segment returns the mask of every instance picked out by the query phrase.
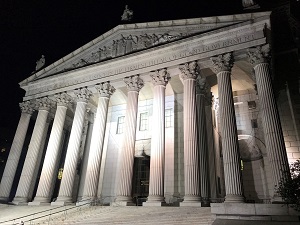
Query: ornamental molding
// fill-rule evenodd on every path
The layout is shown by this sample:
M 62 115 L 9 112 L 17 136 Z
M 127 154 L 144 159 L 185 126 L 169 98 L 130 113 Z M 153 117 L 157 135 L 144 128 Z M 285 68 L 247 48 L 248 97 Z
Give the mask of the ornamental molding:
M 268 63 L 270 59 L 270 47 L 267 43 L 266 45 L 258 46 L 253 48 L 249 48 L 248 51 L 249 62 L 253 65 L 255 66 L 262 63 Z
M 83 102 L 88 103 L 89 100 L 92 95 L 92 93 L 89 89 L 85 88 L 78 88 L 80 89 L 75 89 L 74 91 L 75 97 L 76 95 L 75 100 L 78 102 Z
M 224 53 L 226 54 L 222 54 L 215 57 L 211 57 L 212 62 L 213 64 L 213 68 L 216 73 L 217 74 L 221 72 L 226 72 L 224 71 L 231 72 L 232 66 L 233 68 L 234 61 L 232 53 Z
M 24 100 L 34 99 L 41 96 L 52 95 L 59 92 L 63 92 L 89 86 L 94 86 L 95 84 L 114 80 L 132 76 L 136 74 L 143 74 L 163 68 L 170 67 L 186 63 L 187 59 L 192 60 L 197 60 L 206 59 L 218 53 L 229 49 L 233 51 L 237 45 L 239 50 L 241 45 L 247 49 L 260 43 L 262 44 L 266 41 L 264 37 L 263 30 L 249 34 L 244 34 L 241 36 L 230 38 L 224 38 L 216 42 L 205 42 L 201 39 L 195 39 L 180 43 L 179 42 L 173 45 L 163 46 L 160 48 L 156 48 L 151 51 L 147 51 L 132 55 L 131 57 L 117 58 L 116 60 L 85 67 L 86 68 L 67 72 L 41 79 L 31 83 L 27 86 L 20 85 L 27 91 Z
M 144 81 L 138 76 L 140 75 L 134 75 L 136 76 L 126 77 L 123 79 L 126 85 L 128 91 L 135 91 L 139 92 L 144 85 Z
M 73 98 L 69 95 L 66 93 L 58 93 L 60 94 L 55 94 L 54 97 L 56 101 L 58 106 L 62 106 L 69 107 L 72 102 L 73 102 Z
M 100 97 L 108 97 L 108 98 L 114 93 L 116 89 L 108 82 L 103 82 L 105 83 L 102 83 L 95 85 L 95 87 L 97 91 L 100 95 Z
M 180 72 L 181 70 L 180 78 L 184 80 L 189 79 L 195 79 L 197 78 L 199 74 L 199 70 L 200 70 L 198 65 L 196 61 L 192 61 L 194 62 L 185 63 L 184 65 L 180 65 L 179 68 Z
M 168 73 L 167 69 L 160 69 L 162 70 L 157 70 L 154 72 L 150 74 L 150 75 L 152 79 L 151 80 L 154 86 L 159 85 L 161 85 L 166 86 L 168 82 L 171 78 L 169 73 Z
M 29 101 L 24 101 L 26 102 L 19 103 L 20 108 L 22 113 L 26 113 L 31 115 L 35 109 L 34 110 L 34 105 Z

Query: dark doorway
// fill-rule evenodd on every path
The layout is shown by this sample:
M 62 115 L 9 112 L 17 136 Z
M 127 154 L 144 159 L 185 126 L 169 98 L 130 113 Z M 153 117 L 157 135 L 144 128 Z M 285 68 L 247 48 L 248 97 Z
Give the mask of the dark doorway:
M 136 157 L 134 160 L 134 167 L 133 182 L 132 195 L 136 205 L 142 205 L 142 202 L 145 202 L 148 196 L 149 192 L 149 185 L 150 165 L 150 158 L 149 156 L 146 156 L 142 157 Z

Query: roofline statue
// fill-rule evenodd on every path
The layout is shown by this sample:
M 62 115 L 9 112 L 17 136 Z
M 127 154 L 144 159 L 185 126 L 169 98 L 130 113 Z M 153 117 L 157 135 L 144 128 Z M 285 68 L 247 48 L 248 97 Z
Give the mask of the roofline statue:
M 129 5 L 126 5 L 122 15 L 121 18 L 122 21 L 131 21 L 133 16 L 133 10 L 130 10 L 128 6 Z
M 242 4 L 244 9 L 256 9 L 261 7 L 253 0 L 242 0 Z
M 36 71 L 37 71 L 42 68 L 45 64 L 45 58 L 43 54 L 40 59 L 37 61 L 36 62 Z

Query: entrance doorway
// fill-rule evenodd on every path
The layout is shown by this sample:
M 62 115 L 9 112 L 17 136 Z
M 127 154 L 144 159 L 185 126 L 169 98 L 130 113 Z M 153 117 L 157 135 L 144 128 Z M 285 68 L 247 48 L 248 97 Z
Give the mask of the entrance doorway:
M 135 203 L 140 206 L 143 204 L 141 203 L 146 201 L 149 194 L 149 186 L 150 166 L 150 158 L 149 156 L 146 156 L 142 157 L 135 157 L 134 162 L 133 186 L 132 191 L 132 195 Z

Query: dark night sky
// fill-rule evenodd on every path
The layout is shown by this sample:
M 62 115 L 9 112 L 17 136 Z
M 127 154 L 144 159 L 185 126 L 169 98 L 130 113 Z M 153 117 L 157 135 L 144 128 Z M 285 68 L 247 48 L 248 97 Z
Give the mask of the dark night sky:
M 15 131 L 19 119 L 20 113 L 18 103 L 22 101 L 24 93 L 19 87 L 18 83 L 29 76 L 35 68 L 36 62 L 44 53 L 46 60 L 46 66 L 50 64 L 116 26 L 122 23 L 120 18 L 126 4 L 134 11 L 134 18 L 132 22 L 147 22 L 152 21 L 178 19 L 230 14 L 235 14 L 243 12 L 241 4 L 242 0 L 211 0 L 207 1 L 203 0 L 137 0 L 75 0 L 71 1 L 63 0 L 59 1 L 49 0 L 0 0 L 0 82 L 1 86 L 0 93 L 1 100 L 0 123 L 0 127 L 7 127 Z

